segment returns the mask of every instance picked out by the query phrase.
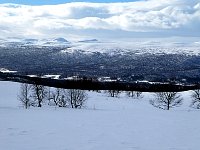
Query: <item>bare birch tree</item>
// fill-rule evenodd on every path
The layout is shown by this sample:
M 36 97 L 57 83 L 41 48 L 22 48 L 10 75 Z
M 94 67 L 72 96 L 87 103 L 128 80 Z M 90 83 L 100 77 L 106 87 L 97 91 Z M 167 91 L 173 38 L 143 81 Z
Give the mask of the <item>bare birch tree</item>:
M 19 101 L 21 102 L 23 106 L 27 109 L 32 105 L 33 105 L 33 102 L 31 98 L 31 85 L 26 83 L 22 83 L 20 86 L 20 94 L 18 96 Z
M 59 100 L 62 95 L 61 94 L 61 89 L 60 88 L 56 88 L 55 90 L 50 92 L 50 100 L 52 100 L 57 107 Z
M 119 97 L 120 91 L 116 90 L 108 90 L 107 93 L 108 93 L 110 97 Z
M 143 97 L 142 92 L 136 91 L 127 91 L 126 93 L 128 97 L 132 97 L 134 99 L 139 99 Z
M 42 107 L 42 101 L 43 103 L 47 95 L 47 92 L 45 86 L 36 84 L 35 84 L 33 85 L 32 86 L 32 95 L 35 100 L 35 101 L 37 105 L 37 107 Z
M 176 92 L 157 92 L 159 93 L 155 93 L 155 99 L 151 100 L 150 101 L 151 104 L 156 107 L 163 109 L 169 110 L 169 109 L 174 107 L 179 106 L 182 104 L 182 100 L 181 95 Z
M 67 105 L 67 104 L 64 94 L 64 90 L 59 88 L 57 88 L 51 91 L 49 91 L 49 99 L 50 103 L 49 101 L 50 104 L 52 100 L 53 101 L 53 105 L 61 107 L 66 107 Z
M 200 89 L 196 89 L 198 90 L 194 90 L 191 96 L 192 98 L 192 102 L 191 106 L 197 109 L 200 109 Z
M 77 89 L 67 89 L 69 90 L 65 90 L 65 98 L 69 104 L 72 108 L 82 108 L 82 107 L 86 101 L 87 99 L 87 93 L 85 91 Z

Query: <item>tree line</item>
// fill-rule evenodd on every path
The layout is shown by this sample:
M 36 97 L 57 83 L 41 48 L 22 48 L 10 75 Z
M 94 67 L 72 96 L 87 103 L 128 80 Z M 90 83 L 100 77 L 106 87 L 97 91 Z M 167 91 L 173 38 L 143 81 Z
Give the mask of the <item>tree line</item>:
M 32 106 L 35 107 L 42 107 L 43 104 L 46 103 L 51 106 L 65 107 L 76 108 L 74 109 L 81 108 L 85 105 L 85 103 L 88 98 L 86 91 L 77 89 L 70 89 L 54 88 L 43 86 L 44 85 L 32 84 L 22 83 L 20 86 L 20 93 L 18 96 L 18 98 L 22 104 L 26 109 Z M 149 103 L 155 107 L 162 109 L 167 110 L 168 110 L 175 107 L 181 106 L 183 102 L 183 98 L 181 96 L 180 92 L 156 92 L 152 95 L 154 95 L 153 99 L 150 99 Z M 200 89 L 196 89 L 198 90 L 193 90 L 191 96 L 192 100 L 191 107 L 198 109 L 200 109 Z M 143 98 L 143 93 L 139 91 L 125 91 L 126 95 L 134 99 L 139 99 Z M 105 92 L 108 96 L 113 97 L 119 97 L 121 92 L 122 91 L 114 90 L 106 90 Z M 100 90 L 96 90 L 96 92 L 101 92 Z
M 87 99 L 87 94 L 85 91 L 77 89 L 68 89 L 54 88 L 43 86 L 44 85 L 32 84 L 22 83 L 20 86 L 20 93 L 18 96 L 18 98 L 19 100 L 26 109 L 32 106 L 35 107 L 42 107 L 42 104 L 47 102 L 49 104 L 47 105 L 62 107 L 81 108 L 84 106 L 85 102 Z
M 180 92 L 154 92 L 153 94 L 154 98 L 149 100 L 150 104 L 154 106 L 155 107 L 166 110 L 168 110 L 175 107 L 181 106 L 183 102 L 183 98 L 181 96 Z M 190 106 L 191 107 L 196 109 L 200 109 L 200 89 L 195 89 L 197 90 L 193 90 L 191 96 L 192 102 Z M 138 91 L 126 91 L 126 95 L 129 97 L 132 97 L 134 99 L 139 99 L 143 98 L 142 92 Z M 113 90 L 107 90 L 106 93 L 108 93 L 108 96 L 113 97 L 119 97 L 121 91 Z

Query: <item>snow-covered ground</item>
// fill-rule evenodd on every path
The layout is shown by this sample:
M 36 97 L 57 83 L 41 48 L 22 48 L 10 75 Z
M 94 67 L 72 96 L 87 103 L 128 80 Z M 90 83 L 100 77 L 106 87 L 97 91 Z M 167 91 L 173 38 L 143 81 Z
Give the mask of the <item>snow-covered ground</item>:
M 19 84 L 7 82 L 0 82 L 0 149 L 3 150 L 198 150 L 200 146 L 200 125 L 199 111 L 189 107 L 190 103 L 191 103 L 190 92 L 183 92 L 184 102 L 182 106 L 169 110 L 170 111 L 158 109 L 149 104 L 149 100 L 153 98 L 151 93 L 143 93 L 143 99 L 137 99 L 128 98 L 125 94 L 121 94 L 119 98 L 111 98 L 105 93 L 100 93 L 88 92 L 88 100 L 85 108 L 76 110 L 67 108 L 59 108 L 51 107 L 23 109 L 17 99 L 17 95 L 19 88 Z
M 65 52 L 73 53 L 74 52 L 80 50 L 85 53 L 97 52 L 104 53 L 108 53 L 111 55 L 117 54 L 121 54 L 122 55 L 127 53 L 142 54 L 176 54 L 195 55 L 200 55 L 200 51 L 199 44 L 198 42 L 192 43 L 182 43 L 168 42 L 170 43 L 164 42 L 129 42 L 131 41 L 127 42 L 122 41 L 118 42 L 113 42 L 97 43 L 99 42 L 93 43 L 77 43 L 75 44 L 70 48 L 61 51 L 62 53 Z
M 175 54 L 196 55 L 200 55 L 200 40 L 198 37 L 184 38 L 179 37 L 163 38 L 159 38 L 147 39 L 143 38 L 123 39 L 114 40 L 106 39 L 99 39 L 101 40 L 93 39 L 87 39 L 78 41 L 70 40 L 69 41 L 64 38 L 60 37 L 61 38 L 39 39 L 30 39 L 16 38 L 12 38 L 0 39 L 0 48 L 3 47 L 8 47 L 10 48 L 18 46 L 19 47 L 33 46 L 34 47 L 44 47 L 42 46 L 49 47 L 60 47 L 61 49 L 60 53 L 68 53 L 81 52 L 87 54 L 89 54 L 94 52 L 107 53 L 111 55 L 117 54 L 121 54 L 122 55 L 127 53 L 140 54 Z M 62 49 L 65 47 L 67 49 Z
M 0 72 L 5 73 L 16 73 L 18 71 L 11 71 L 7 69 L 3 68 L 0 68 Z

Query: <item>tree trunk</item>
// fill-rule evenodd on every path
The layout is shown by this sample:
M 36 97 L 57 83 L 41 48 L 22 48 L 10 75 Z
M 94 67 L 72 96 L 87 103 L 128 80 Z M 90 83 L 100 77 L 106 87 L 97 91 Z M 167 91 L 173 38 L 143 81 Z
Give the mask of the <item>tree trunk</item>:
M 167 109 L 168 111 L 170 108 L 170 102 L 168 100 Z
M 38 105 L 38 107 L 42 107 L 41 102 L 39 102 Z

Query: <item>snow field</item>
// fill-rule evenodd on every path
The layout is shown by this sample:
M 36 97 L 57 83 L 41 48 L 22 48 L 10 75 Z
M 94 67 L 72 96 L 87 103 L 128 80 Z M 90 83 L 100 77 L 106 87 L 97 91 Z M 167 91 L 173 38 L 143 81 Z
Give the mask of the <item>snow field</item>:
M 102 93 L 88 92 L 88 100 L 85 108 L 76 110 L 65 108 L 57 108 L 53 106 L 38 108 L 31 108 L 27 110 L 23 109 L 17 99 L 17 95 L 19 88 L 19 84 L 7 82 L 0 82 L 0 149 L 5 150 L 78 150 L 161 150 L 195 150 L 199 149 L 200 131 L 200 126 L 199 111 L 189 107 L 191 101 L 190 92 L 183 92 L 184 102 L 181 107 L 173 108 L 169 111 L 156 108 L 149 104 L 149 100 L 153 98 L 152 93 L 143 93 L 144 97 L 141 99 L 133 99 L 126 96 L 123 92 L 119 98 L 112 98 L 102 91 Z

